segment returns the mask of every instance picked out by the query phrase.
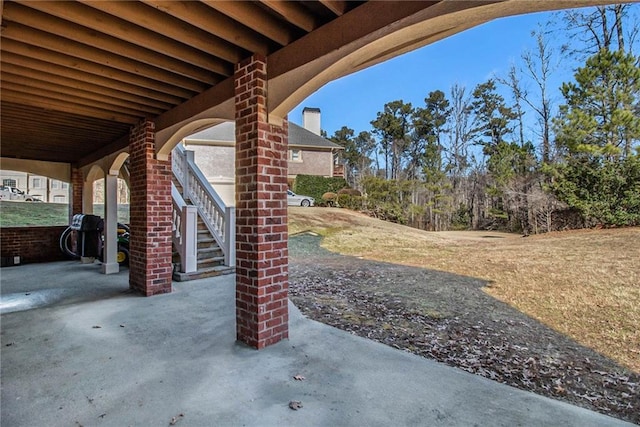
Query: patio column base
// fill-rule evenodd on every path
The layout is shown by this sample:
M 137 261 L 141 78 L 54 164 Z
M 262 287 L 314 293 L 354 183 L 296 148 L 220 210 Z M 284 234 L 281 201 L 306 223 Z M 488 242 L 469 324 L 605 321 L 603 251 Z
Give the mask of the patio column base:
M 119 265 L 116 261 L 116 263 L 103 263 L 101 267 L 101 273 L 104 274 L 114 274 L 119 272 Z

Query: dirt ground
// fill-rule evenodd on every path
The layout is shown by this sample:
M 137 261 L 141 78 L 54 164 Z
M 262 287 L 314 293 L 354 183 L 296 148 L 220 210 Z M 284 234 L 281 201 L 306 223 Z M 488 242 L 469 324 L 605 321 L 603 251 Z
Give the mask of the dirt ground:
M 297 233 L 295 222 L 290 231 L 290 298 L 308 317 L 350 332 L 397 348 L 439 361 L 494 380 L 640 424 L 640 375 L 544 324 L 486 292 L 495 285 L 488 280 L 434 269 L 400 265 L 392 253 L 388 253 L 388 263 L 364 259 L 360 256 L 344 256 L 321 248 L 322 236 L 312 232 Z M 470 232 L 456 234 L 463 245 L 465 240 L 520 238 L 512 235 Z M 346 220 L 338 215 L 330 226 L 344 229 Z M 315 225 L 326 231 L 329 227 L 325 217 L 322 224 Z M 362 218 L 368 229 L 378 226 Z M 333 240 L 345 233 L 328 233 Z M 402 235 L 398 232 L 398 239 L 402 245 Z

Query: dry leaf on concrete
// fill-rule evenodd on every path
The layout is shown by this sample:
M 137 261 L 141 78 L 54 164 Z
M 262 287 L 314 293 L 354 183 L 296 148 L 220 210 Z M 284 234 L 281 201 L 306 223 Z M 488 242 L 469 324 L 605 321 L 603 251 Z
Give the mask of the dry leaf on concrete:
M 300 401 L 290 401 L 289 404 L 289 408 L 293 410 L 297 410 L 303 407 L 302 402 Z

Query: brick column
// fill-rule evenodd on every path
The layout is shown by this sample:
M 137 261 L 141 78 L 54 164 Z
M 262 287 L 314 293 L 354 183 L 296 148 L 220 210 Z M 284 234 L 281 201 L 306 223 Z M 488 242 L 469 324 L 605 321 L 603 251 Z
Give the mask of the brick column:
M 130 288 L 147 296 L 171 292 L 172 269 L 171 256 L 171 218 L 172 212 L 171 189 L 171 160 L 163 161 L 155 159 L 154 122 L 143 121 L 131 130 L 129 147 L 130 157 L 130 224 L 131 228 L 129 278 Z
M 71 222 L 71 218 L 76 214 L 83 213 L 83 192 L 84 180 L 82 171 L 79 168 L 71 167 L 70 185 L 69 192 L 70 197 L 69 210 L 69 223 Z
M 287 133 L 288 124 L 285 118 L 282 126 L 270 125 L 267 120 L 266 94 L 267 64 L 263 56 L 255 55 L 236 66 L 235 80 L 236 134 L 236 319 L 237 339 L 259 349 L 288 338 L 288 290 L 287 205 L 286 197 L 287 183 Z

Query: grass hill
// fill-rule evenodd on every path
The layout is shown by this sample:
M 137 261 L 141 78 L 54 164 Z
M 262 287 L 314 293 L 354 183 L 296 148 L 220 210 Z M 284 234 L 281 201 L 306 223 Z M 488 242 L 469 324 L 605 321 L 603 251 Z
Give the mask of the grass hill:
M 443 232 L 427 232 L 374 219 L 348 210 L 332 208 L 289 208 L 289 235 L 310 230 L 324 236 L 322 246 L 330 251 L 377 261 L 388 262 L 437 270 L 484 279 L 490 283 L 483 291 L 585 345 L 640 373 L 640 270 L 637 263 L 640 258 L 640 228 L 581 230 L 535 235 L 526 238 L 513 234 L 479 231 Z

